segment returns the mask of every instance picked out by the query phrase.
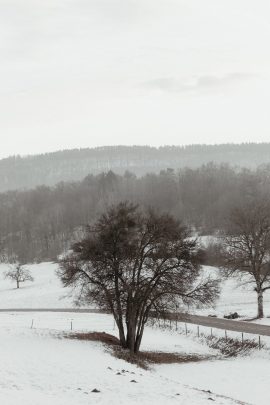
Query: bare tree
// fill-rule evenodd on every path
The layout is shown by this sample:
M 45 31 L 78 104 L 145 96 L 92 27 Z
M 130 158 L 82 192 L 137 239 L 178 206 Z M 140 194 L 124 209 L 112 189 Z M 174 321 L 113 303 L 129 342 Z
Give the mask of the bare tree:
M 270 289 L 270 206 L 269 199 L 265 196 L 261 195 L 255 197 L 249 198 L 239 207 L 232 211 L 229 230 L 224 238 L 224 268 L 229 271 L 228 275 L 235 275 L 241 279 L 244 278 L 244 283 L 253 285 L 257 295 L 258 311 L 257 315 L 259 319 L 264 317 L 263 302 L 263 295 L 266 290 Z
M 33 282 L 34 280 L 29 270 L 24 267 L 21 263 L 16 263 L 11 265 L 10 264 L 10 268 L 5 274 L 5 278 L 7 278 L 16 281 L 17 288 L 19 289 L 20 287 L 20 283 L 22 283 L 26 281 L 30 281 Z
M 113 314 L 119 331 L 119 336 L 122 347 L 129 349 L 133 353 L 137 353 L 140 347 L 145 325 L 151 313 L 157 314 L 175 310 L 182 303 L 211 304 L 218 293 L 218 286 L 217 281 L 208 279 L 202 280 L 197 253 L 197 242 L 190 238 L 188 230 L 172 217 L 168 215 L 158 215 L 151 211 L 142 215 L 137 206 L 127 203 L 121 203 L 111 208 L 92 226 L 88 228 L 85 237 L 77 243 L 73 245 L 71 253 L 60 261 L 60 268 L 58 273 L 64 285 L 79 287 L 80 291 L 79 302 L 93 303 Z

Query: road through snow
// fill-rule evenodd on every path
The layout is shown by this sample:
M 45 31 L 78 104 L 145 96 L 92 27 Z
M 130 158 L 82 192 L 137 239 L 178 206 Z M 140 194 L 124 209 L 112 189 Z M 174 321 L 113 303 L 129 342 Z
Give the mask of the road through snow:
M 181 322 L 204 326 L 223 330 L 253 334 L 254 335 L 270 336 L 270 326 L 253 323 L 246 321 L 231 320 L 220 318 L 211 317 L 195 315 L 187 314 L 176 314 L 171 316 L 171 319 L 175 320 L 176 319 Z M 19 308 L 15 309 L 0 309 L 0 313 L 29 312 L 39 312 L 68 313 L 87 313 L 92 314 L 99 313 L 103 314 L 107 312 L 97 309 L 90 309 L 68 308 L 63 309 L 61 308 Z

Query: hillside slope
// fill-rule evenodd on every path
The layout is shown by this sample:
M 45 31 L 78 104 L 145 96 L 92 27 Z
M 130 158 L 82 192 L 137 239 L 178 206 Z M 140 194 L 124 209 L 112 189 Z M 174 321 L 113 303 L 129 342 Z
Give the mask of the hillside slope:
M 43 263 L 36 265 L 31 265 L 27 266 L 34 278 L 34 282 L 28 282 L 22 283 L 20 289 L 16 289 L 16 283 L 10 280 L 4 279 L 4 274 L 7 269 L 7 265 L 0 265 L 0 308 L 73 308 L 73 298 L 69 295 L 70 291 L 69 289 L 64 289 L 61 284 L 55 273 L 58 265 L 51 263 Z
M 21 284 L 21 288 L 18 290 L 14 282 L 4 279 L 4 274 L 7 269 L 6 265 L 0 265 L 0 309 L 15 309 L 22 308 L 51 309 L 55 308 L 62 309 L 77 307 L 74 304 L 74 297 L 70 288 L 63 288 L 56 274 L 57 264 L 51 263 L 42 263 L 27 266 L 34 278 L 34 283 L 28 282 Z M 255 317 L 257 308 L 256 293 L 250 288 L 239 287 L 236 279 L 232 279 L 222 282 L 221 296 L 213 308 L 203 309 L 192 309 L 194 313 L 205 315 L 214 314 L 221 317 L 232 312 L 237 312 L 243 317 Z M 266 316 L 270 316 L 270 292 L 267 291 L 264 296 L 264 303 Z M 216 276 L 218 274 L 218 270 L 212 267 L 204 267 L 205 271 L 209 274 Z
M 192 380 L 192 384 L 184 385 L 182 381 L 182 373 L 186 374 L 185 363 L 174 369 L 170 363 L 160 369 L 143 370 L 134 365 L 115 358 L 100 343 L 61 338 L 66 331 L 63 326 L 68 315 L 56 316 L 52 314 L 42 314 L 45 328 L 39 327 L 29 328 L 29 316 L 24 314 L 1 314 L 2 323 L 0 333 L 1 355 L 0 386 L 0 402 L 6 405 L 24 404 L 31 405 L 88 405 L 92 404 L 113 405 L 135 404 L 148 405 L 153 403 L 163 405 L 179 404 L 186 405 L 208 405 L 211 397 L 215 404 L 224 405 L 238 405 L 238 401 L 229 397 L 238 398 L 243 396 L 243 383 L 237 395 L 223 394 L 225 388 L 218 384 L 200 383 L 203 388 L 198 389 L 199 381 Z M 148 350 L 167 351 L 185 353 L 199 353 L 207 356 L 212 352 L 209 348 L 182 336 L 149 329 L 146 332 L 144 349 Z M 98 329 L 97 322 L 102 316 L 96 315 L 92 323 L 85 324 L 87 330 L 114 332 L 106 323 L 101 322 Z M 193 363 L 193 367 L 188 373 L 191 380 L 193 372 L 198 363 Z M 224 373 L 232 369 L 232 362 L 224 369 Z M 203 362 L 207 370 L 211 366 L 210 362 Z M 76 314 L 76 321 L 81 320 L 82 315 Z M 262 388 L 262 377 L 259 381 L 259 387 Z M 91 392 L 95 389 L 99 389 L 99 393 Z M 265 368 L 265 361 L 259 365 Z M 210 393 L 207 391 L 210 387 L 214 391 Z
M 15 156 L 0 160 L 0 191 L 29 188 L 39 185 L 53 185 L 61 181 L 81 180 L 90 173 L 95 174 L 111 170 L 122 175 L 127 169 L 139 176 L 151 172 L 156 172 L 169 168 L 177 169 L 185 167 L 197 167 L 209 162 L 226 163 L 243 167 L 253 167 L 270 162 L 270 143 L 261 144 L 249 143 L 245 144 L 203 145 L 192 145 L 183 147 L 177 146 L 168 146 L 157 148 L 146 146 L 119 146 L 69 150 L 26 157 Z

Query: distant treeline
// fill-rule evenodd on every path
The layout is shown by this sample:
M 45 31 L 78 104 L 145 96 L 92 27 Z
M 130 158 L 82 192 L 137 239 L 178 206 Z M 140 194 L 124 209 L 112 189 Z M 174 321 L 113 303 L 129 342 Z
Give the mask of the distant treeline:
M 177 170 L 185 167 L 196 168 L 211 161 L 217 164 L 226 163 L 232 166 L 254 168 L 262 164 L 270 163 L 270 143 L 261 144 L 247 143 L 237 145 L 233 144 L 215 145 L 167 146 L 157 148 L 146 146 L 118 146 L 71 150 L 26 157 L 12 157 L 0 160 L 0 191 L 20 189 L 30 189 L 42 184 L 50 186 L 54 185 L 61 181 L 76 181 L 81 180 L 90 173 L 95 175 L 111 170 L 122 175 L 128 170 L 139 176 L 143 176 L 149 172 L 158 173 L 167 168 Z
M 77 182 L 62 182 L 53 187 L 41 186 L 29 191 L 12 191 L 0 194 L 0 235 L 2 247 L 8 254 L 17 253 L 22 261 L 37 261 L 54 259 L 59 254 L 65 250 L 81 231 L 85 225 L 93 221 L 111 204 L 126 200 L 141 204 L 145 208 L 152 207 L 160 212 L 165 211 L 172 214 L 201 234 L 211 234 L 223 228 L 225 222 L 231 207 L 239 204 L 259 187 L 270 190 L 270 167 L 261 168 L 253 171 L 246 169 L 234 169 L 227 165 L 220 165 L 208 164 L 196 169 L 183 169 L 176 172 L 172 169 L 163 170 L 158 174 L 149 174 L 139 177 L 128 171 L 123 176 L 115 174 L 111 171 L 97 175 L 88 175 L 84 180 Z

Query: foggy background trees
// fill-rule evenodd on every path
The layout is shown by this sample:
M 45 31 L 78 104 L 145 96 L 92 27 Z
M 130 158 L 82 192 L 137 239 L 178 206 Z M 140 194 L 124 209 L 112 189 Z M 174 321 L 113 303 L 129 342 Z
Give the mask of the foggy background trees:
M 116 173 L 122 175 L 128 170 L 141 177 L 149 173 L 157 173 L 168 168 L 176 170 L 187 167 L 197 168 L 209 162 L 220 164 L 226 163 L 238 167 L 255 168 L 260 165 L 269 163 L 270 149 L 270 144 L 244 143 L 246 144 L 202 145 L 176 146 L 166 146 L 157 148 L 146 146 L 115 146 L 61 151 L 40 155 L 25 157 L 16 156 L 0 160 L 0 191 L 29 189 L 41 185 L 53 186 L 61 181 L 76 181 L 81 180 L 90 173 L 95 175 L 112 170 Z
M 127 200 L 136 204 L 138 203 L 145 209 L 152 207 L 160 213 L 166 212 L 181 220 L 195 232 L 201 235 L 212 235 L 224 229 L 228 217 L 233 207 L 238 206 L 250 193 L 253 187 L 262 186 L 266 191 L 270 189 L 270 167 L 262 167 L 256 170 L 236 169 L 226 165 L 217 165 L 211 163 L 195 169 L 187 168 L 176 171 L 172 169 L 162 170 L 159 174 L 149 173 L 139 178 L 131 172 L 127 171 L 122 175 L 118 175 L 111 171 L 97 175 L 90 174 L 81 181 L 75 182 L 61 182 L 52 187 L 40 186 L 32 190 L 18 191 L 11 191 L 4 193 L 0 193 L 0 237 L 1 249 L 9 256 L 15 253 L 22 262 L 53 260 L 59 254 L 68 249 L 71 243 L 76 240 L 86 225 L 94 221 L 107 208 L 112 204 Z

